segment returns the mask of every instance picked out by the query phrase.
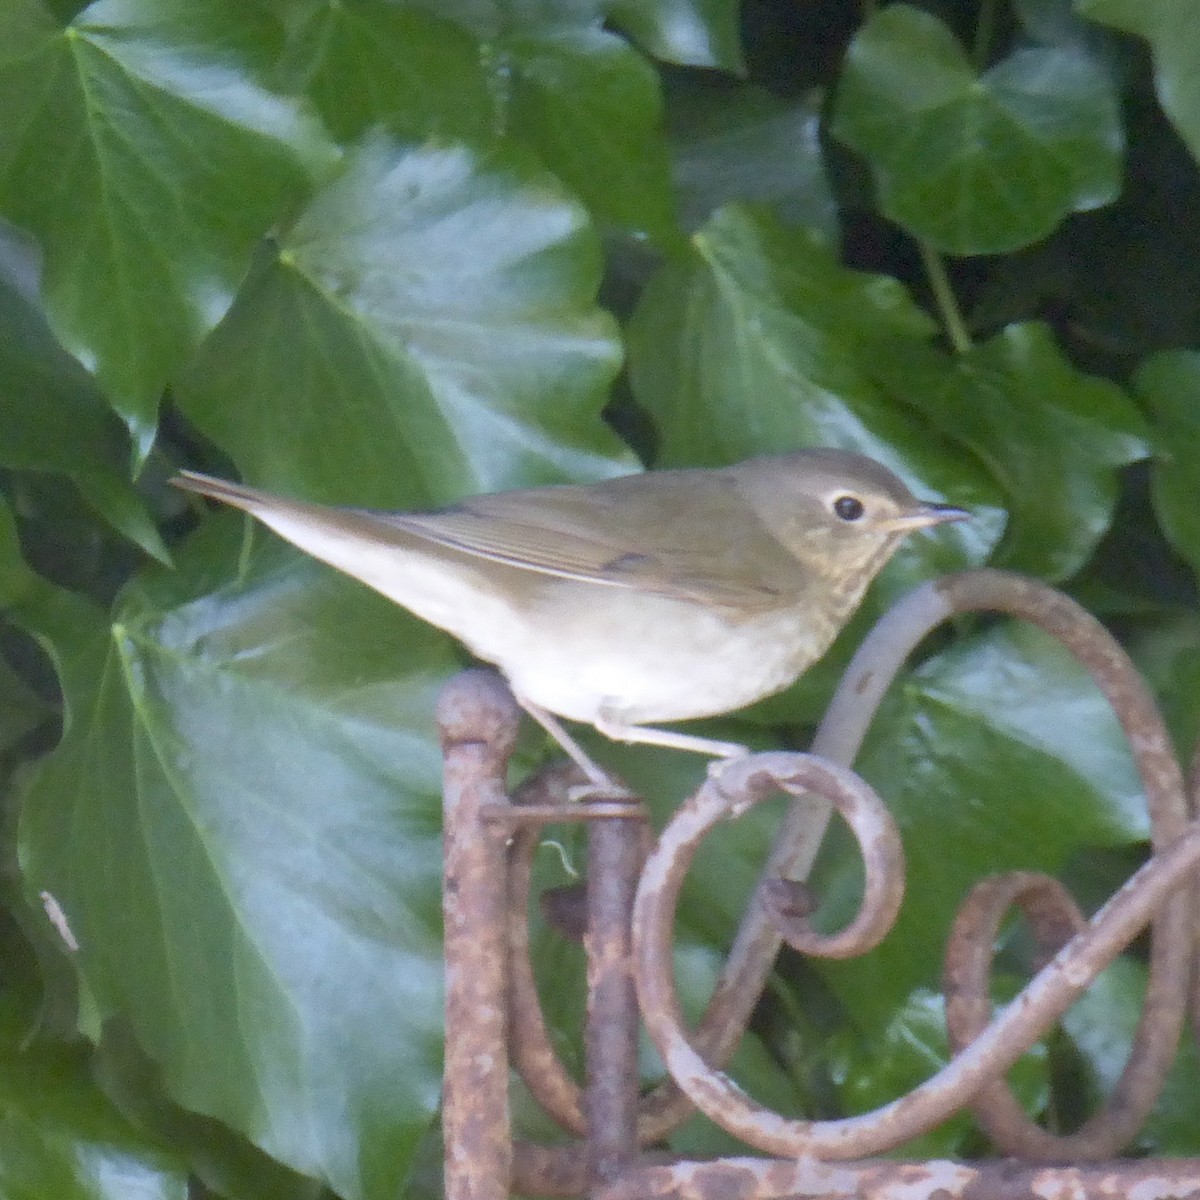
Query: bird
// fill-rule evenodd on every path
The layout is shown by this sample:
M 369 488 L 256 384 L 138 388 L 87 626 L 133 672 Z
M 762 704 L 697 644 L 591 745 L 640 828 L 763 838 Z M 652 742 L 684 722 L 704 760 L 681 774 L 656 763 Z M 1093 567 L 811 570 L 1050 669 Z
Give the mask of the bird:
M 702 753 L 717 763 L 748 753 L 743 746 L 657 726 L 731 712 L 785 688 L 822 656 L 858 606 L 865 590 L 909 533 L 969 517 L 961 507 L 919 501 L 895 473 L 870 457 L 838 449 L 812 448 L 751 458 L 733 465 L 652 470 L 587 484 L 562 484 L 477 495 L 437 509 L 413 512 L 330 506 L 293 499 L 186 470 L 171 479 L 178 487 L 243 510 L 310 555 L 351 576 L 461 641 L 476 657 L 499 668 L 521 707 L 549 732 L 597 789 L 614 783 L 569 734 L 561 719 L 589 724 L 611 739 Z

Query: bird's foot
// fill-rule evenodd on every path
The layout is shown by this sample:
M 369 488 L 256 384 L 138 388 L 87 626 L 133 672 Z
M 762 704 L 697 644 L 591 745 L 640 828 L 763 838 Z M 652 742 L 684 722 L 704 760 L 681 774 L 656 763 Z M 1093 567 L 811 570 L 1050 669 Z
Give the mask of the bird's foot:
M 711 760 L 707 767 L 707 775 L 710 780 L 719 781 L 722 775 L 733 765 L 749 756 L 751 752 L 748 747 L 736 744 L 723 744 L 728 746 L 730 752 L 722 755 Z
M 566 795 L 569 802 L 573 803 L 620 802 L 636 799 L 635 793 L 610 777 L 604 776 L 603 778 L 572 786 L 567 789 Z
M 695 753 L 718 759 L 729 759 L 743 756 L 749 753 L 748 749 L 740 744 L 711 739 L 672 730 L 663 730 L 625 723 L 603 713 L 594 723 L 598 731 L 613 740 L 630 744 L 653 745 Z
M 590 758 L 553 714 L 518 695 L 518 702 L 546 731 L 555 740 L 586 778 L 588 782 L 568 787 L 566 794 L 570 802 L 593 801 L 626 801 L 634 798 L 634 794 L 612 777 Z

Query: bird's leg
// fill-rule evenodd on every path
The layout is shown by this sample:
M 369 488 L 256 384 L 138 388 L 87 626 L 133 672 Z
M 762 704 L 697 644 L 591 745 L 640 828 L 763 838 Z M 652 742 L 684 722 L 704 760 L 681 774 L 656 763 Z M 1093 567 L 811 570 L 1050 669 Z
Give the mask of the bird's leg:
M 517 702 L 559 745 L 590 781 L 586 786 L 569 788 L 569 798 L 573 800 L 583 799 L 601 794 L 607 796 L 628 794 L 628 789 L 617 782 L 589 757 L 553 714 L 523 697 L 516 695 Z
M 627 743 L 654 745 L 701 754 L 717 759 L 726 760 L 745 756 L 749 753 L 748 748 L 740 744 L 720 741 L 673 731 L 653 729 L 624 723 L 602 714 L 594 723 L 598 731 L 613 740 Z

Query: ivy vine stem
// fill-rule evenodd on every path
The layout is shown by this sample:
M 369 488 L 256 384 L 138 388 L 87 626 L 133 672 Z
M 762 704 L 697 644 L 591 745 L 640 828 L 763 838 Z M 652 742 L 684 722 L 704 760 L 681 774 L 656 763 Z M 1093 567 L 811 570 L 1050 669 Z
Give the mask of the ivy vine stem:
M 932 246 L 922 240 L 919 244 L 921 259 L 947 335 L 956 354 L 965 354 L 971 350 L 972 342 L 952 288 L 943 258 Z
M 980 0 L 980 2 L 973 40 L 972 57 L 976 70 L 981 72 L 986 68 L 991 46 L 991 41 L 995 18 L 995 0 Z

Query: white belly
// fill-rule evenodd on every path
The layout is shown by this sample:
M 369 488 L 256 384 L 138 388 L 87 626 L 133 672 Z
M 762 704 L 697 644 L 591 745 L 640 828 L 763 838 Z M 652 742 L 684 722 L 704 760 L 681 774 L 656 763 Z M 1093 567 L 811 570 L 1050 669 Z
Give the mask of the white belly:
M 628 725 L 680 720 L 732 711 L 784 687 L 824 652 L 836 631 L 827 621 L 815 622 L 801 604 L 739 620 L 720 609 L 618 587 L 569 580 L 484 561 L 416 541 L 410 549 L 351 540 L 285 514 L 263 513 L 264 521 L 315 556 L 351 574 L 425 620 L 455 635 L 479 657 L 500 667 L 518 695 L 562 717 L 592 723 L 601 718 Z
M 790 684 L 826 647 L 828 638 L 816 638 L 796 610 L 759 615 L 752 621 L 734 622 L 723 611 L 661 597 L 648 597 L 616 588 L 598 588 L 580 584 L 588 593 L 573 611 L 561 603 L 562 592 L 555 593 L 552 614 L 531 612 L 522 629 L 490 654 L 479 652 L 497 662 L 519 694 L 561 716 L 591 723 L 601 718 L 624 724 L 640 724 L 696 718 L 735 710 Z

